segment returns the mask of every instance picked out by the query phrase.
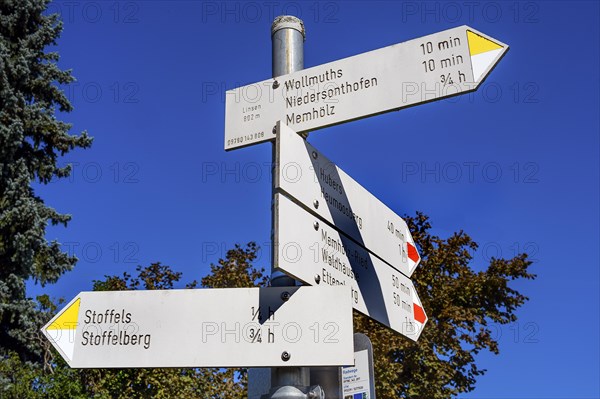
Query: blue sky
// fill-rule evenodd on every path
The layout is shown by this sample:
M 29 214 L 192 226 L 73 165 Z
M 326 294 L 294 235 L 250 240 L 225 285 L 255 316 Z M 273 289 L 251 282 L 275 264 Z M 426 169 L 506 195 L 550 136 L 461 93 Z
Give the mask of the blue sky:
M 62 68 L 71 68 L 78 81 L 68 92 L 76 111 L 62 117 L 73 124 L 73 133 L 86 128 L 95 139 L 92 149 L 71 153 L 59 162 L 75 165 L 72 177 L 37 189 L 50 205 L 74 216 L 68 228 L 49 228 L 48 239 L 57 239 L 81 260 L 74 270 L 43 291 L 68 299 L 91 287 L 92 281 L 159 260 L 184 273 L 184 282 L 203 277 L 229 247 L 253 240 L 268 249 L 270 229 L 270 144 L 262 144 L 226 153 L 223 149 L 225 90 L 271 77 L 270 26 L 274 16 L 287 12 L 303 18 L 306 26 L 305 68 L 466 24 L 510 45 L 510 50 L 477 92 L 313 132 L 308 140 L 400 215 L 421 210 L 430 216 L 436 234 L 446 236 L 462 228 L 481 246 L 474 254 L 473 268 L 482 269 L 491 256 L 509 257 L 526 250 L 535 260 L 536 280 L 513 284 L 531 299 L 520 311 L 518 323 L 497 327 L 501 355 L 481 354 L 478 360 L 489 372 L 479 379 L 476 390 L 463 398 L 599 398 L 599 89 L 599 2 L 536 1 L 428 2 L 415 1 L 381 2 L 350 1 L 295 2 L 105 1 L 53 2 L 51 10 L 62 13 L 65 28 L 58 45 Z M 257 264 L 269 268 L 268 251 L 264 251 Z M 29 295 L 37 295 L 42 288 L 29 284 Z

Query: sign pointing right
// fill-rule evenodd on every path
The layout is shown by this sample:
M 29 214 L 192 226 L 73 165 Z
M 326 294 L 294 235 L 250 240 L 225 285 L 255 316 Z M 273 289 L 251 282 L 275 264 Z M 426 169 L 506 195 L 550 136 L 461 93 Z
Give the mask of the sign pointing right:
M 276 121 L 281 120 L 296 132 L 309 131 L 475 90 L 507 51 L 507 45 L 467 26 L 461 26 L 452 29 L 285 75 L 228 91 L 226 99 L 225 150 L 227 150 L 275 139 L 274 128 Z
M 497 60 L 508 47 L 497 43 L 467 29 L 467 39 L 469 46 L 469 51 L 471 58 L 474 81 L 476 82 L 480 82 L 483 75 L 487 73 L 491 67 L 492 67 L 496 64 Z

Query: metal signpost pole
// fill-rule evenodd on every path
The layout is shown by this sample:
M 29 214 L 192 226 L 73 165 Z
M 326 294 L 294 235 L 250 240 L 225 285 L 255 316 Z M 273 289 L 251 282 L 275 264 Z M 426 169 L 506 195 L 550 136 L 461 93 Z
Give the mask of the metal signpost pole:
M 272 48 L 272 76 L 274 78 L 304 69 L 304 55 L 303 51 L 304 47 L 305 33 L 303 22 L 298 18 L 291 16 L 279 16 L 274 21 L 271 28 Z M 275 256 L 272 257 L 271 286 L 291 286 L 295 285 L 295 281 L 282 272 L 275 270 L 274 263 Z M 276 144 L 273 140 L 272 145 L 272 204 L 274 203 L 275 189 L 275 176 L 277 164 Z M 271 232 L 273 235 L 274 219 L 275 213 L 273 209 L 272 214 Z M 284 83 L 275 80 L 273 87 L 275 89 Z M 273 255 L 275 254 L 275 245 L 272 246 Z M 272 237 L 272 244 L 274 244 L 274 237 Z
M 292 16 L 278 16 L 274 21 L 271 28 L 272 48 L 272 74 L 274 78 L 304 69 L 304 58 L 303 49 L 305 37 L 304 23 L 299 19 Z M 313 397 L 318 398 L 318 389 L 308 394 L 304 392 L 309 391 L 310 379 L 310 369 L 306 367 L 271 368 L 271 390 L 267 397 L 271 399 L 285 399 Z M 274 263 L 276 250 L 275 245 L 275 238 L 273 232 L 275 209 L 272 209 L 272 263 L 271 286 L 296 286 L 296 281 L 280 271 L 276 271 Z M 272 145 L 272 206 L 275 206 L 275 178 L 277 157 L 275 141 Z M 275 80 L 273 89 L 284 83 Z M 293 352 L 287 356 L 293 356 Z

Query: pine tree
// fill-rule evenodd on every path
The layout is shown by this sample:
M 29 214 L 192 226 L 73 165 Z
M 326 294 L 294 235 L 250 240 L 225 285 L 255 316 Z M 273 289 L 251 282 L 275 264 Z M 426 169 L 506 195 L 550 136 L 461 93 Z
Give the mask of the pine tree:
M 41 284 L 52 283 L 75 265 L 76 258 L 62 251 L 58 241 L 49 241 L 45 238 L 47 225 L 67 224 L 71 216 L 58 212 L 46 204 L 34 187 L 35 183 L 46 184 L 54 178 L 67 177 L 71 171 L 69 167 L 59 167 L 57 163 L 59 157 L 78 147 L 85 148 L 91 146 L 91 138 L 84 132 L 80 135 L 69 135 L 70 125 L 56 118 L 56 112 L 70 112 L 73 108 L 60 87 L 74 81 L 70 71 L 61 70 L 57 65 L 59 54 L 46 49 L 55 44 L 63 28 L 58 16 L 44 14 L 50 0 L 1 0 L 0 5 L 0 353 L 17 352 L 24 359 L 39 359 L 40 353 L 34 339 L 38 327 L 35 303 L 26 297 L 25 281 L 32 280 Z

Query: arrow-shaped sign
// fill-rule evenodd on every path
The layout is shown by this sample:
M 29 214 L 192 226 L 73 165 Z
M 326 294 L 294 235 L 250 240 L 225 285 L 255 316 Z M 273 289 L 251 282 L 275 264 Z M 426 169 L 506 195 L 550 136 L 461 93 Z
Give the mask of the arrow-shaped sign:
M 308 287 L 275 287 L 263 288 L 82 292 L 75 298 L 41 330 L 71 367 L 80 368 L 213 367 L 257 367 L 347 365 L 353 363 L 353 331 L 349 289 L 345 287 L 332 287 L 328 289 Z
M 404 220 L 289 127 L 278 122 L 279 132 L 277 142 L 276 159 L 275 187 L 296 200 L 360 244 L 409 278 L 418 265 L 420 258 L 411 234 Z
M 508 49 L 507 45 L 467 26 L 461 26 L 452 29 L 307 69 L 231 90 L 226 93 L 225 150 L 227 150 L 275 139 L 275 122 L 281 120 L 297 132 L 313 130 L 475 90 L 499 61 Z
M 427 320 L 424 310 L 413 284 L 410 279 L 371 253 L 354 241 L 304 209 L 282 194 L 275 194 L 275 266 L 287 274 L 310 285 L 350 287 L 350 291 L 346 291 L 346 295 L 350 295 L 353 307 L 362 313 L 415 341 L 420 335 Z

